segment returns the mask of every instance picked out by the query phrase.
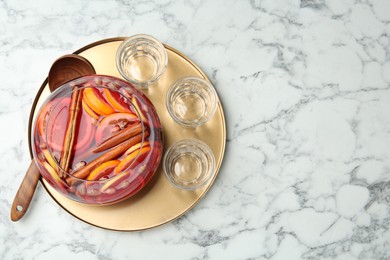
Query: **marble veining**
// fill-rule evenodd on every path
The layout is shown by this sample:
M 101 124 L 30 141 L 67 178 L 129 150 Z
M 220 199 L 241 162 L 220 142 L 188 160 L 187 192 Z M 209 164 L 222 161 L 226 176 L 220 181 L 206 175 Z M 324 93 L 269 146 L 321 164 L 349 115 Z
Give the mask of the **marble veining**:
M 64 1 L 21 1 L 2 0 L 0 4 L 0 67 L 2 82 L 0 86 L 0 170 L 1 174 L 0 195 L 0 259 L 7 259 L 249 259 L 390 259 L 390 115 L 390 0 L 329 0 L 171 1 Z M 54 59 L 92 42 L 111 37 L 131 35 L 136 33 L 148 33 L 184 53 L 197 63 L 211 79 L 223 103 L 227 126 L 227 143 L 224 161 L 214 186 L 198 205 L 179 219 L 155 229 L 133 233 L 125 233 L 102 230 L 79 221 L 60 208 L 39 185 L 28 213 L 20 222 L 12 223 L 9 218 L 10 207 L 15 193 L 30 162 L 27 137 L 27 128 L 29 113 L 34 97 Z

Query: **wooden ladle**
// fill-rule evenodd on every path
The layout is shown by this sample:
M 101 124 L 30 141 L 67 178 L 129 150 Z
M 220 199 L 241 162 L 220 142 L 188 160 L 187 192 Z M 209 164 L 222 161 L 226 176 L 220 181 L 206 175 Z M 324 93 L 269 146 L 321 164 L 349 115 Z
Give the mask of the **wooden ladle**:
M 52 92 L 64 84 L 79 77 L 91 75 L 96 73 L 94 68 L 90 62 L 83 57 L 76 54 L 69 54 L 61 57 L 56 60 L 51 67 L 48 77 L 49 90 Z M 11 210 L 11 221 L 17 221 L 23 217 L 29 206 L 33 196 L 40 177 L 40 172 L 34 161 L 31 161 L 30 165 L 20 186 L 15 196 Z

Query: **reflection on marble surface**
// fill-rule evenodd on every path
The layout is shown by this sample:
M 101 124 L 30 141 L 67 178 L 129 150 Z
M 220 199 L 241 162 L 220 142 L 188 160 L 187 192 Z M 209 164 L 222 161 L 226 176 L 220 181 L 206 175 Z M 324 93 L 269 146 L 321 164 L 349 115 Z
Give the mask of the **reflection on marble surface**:
M 386 0 L 298 0 L 206 1 L 105 1 L 19 1 L 4 0 L 0 2 L 0 67 L 2 82 L 0 89 L 1 154 L 0 159 L 1 181 L 0 188 L 0 259 L 52 259 L 57 256 L 87 259 L 315 259 L 390 259 L 390 148 L 390 1 Z M 12 223 L 9 218 L 10 205 L 30 161 L 26 134 L 29 112 L 34 97 L 51 64 L 56 58 L 97 40 L 110 37 L 131 35 L 136 33 L 151 34 L 189 56 L 203 69 L 213 82 L 224 106 L 228 132 L 225 159 L 215 185 L 196 207 L 178 220 L 158 228 L 136 233 L 119 233 L 90 226 L 72 217 L 56 204 L 39 185 L 30 209 L 20 222 Z

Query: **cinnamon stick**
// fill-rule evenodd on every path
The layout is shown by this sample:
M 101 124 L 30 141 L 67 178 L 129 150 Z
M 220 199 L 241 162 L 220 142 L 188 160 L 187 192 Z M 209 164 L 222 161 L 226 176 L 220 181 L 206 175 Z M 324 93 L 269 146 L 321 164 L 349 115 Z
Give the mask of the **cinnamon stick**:
M 60 177 L 65 177 L 67 171 L 68 173 L 70 161 L 72 157 L 72 153 L 77 126 L 78 118 L 80 114 L 82 99 L 82 93 L 76 86 L 71 97 L 71 103 L 69 109 L 69 114 L 67 128 L 65 134 L 63 149 L 60 161 Z
M 149 133 L 147 130 L 144 134 L 140 133 L 132 137 L 113 148 L 99 157 L 98 157 L 79 170 L 73 173 L 73 177 L 69 176 L 66 180 L 66 182 L 70 185 L 78 181 L 76 178 L 80 179 L 84 179 L 89 175 L 92 170 L 101 164 L 105 162 L 113 159 L 117 157 L 123 153 L 132 146 L 142 141 L 143 136 L 145 138 L 149 137 Z
M 140 123 L 137 124 L 133 125 L 132 125 L 124 129 L 119 131 L 118 133 L 104 141 L 93 150 L 93 152 L 98 153 L 96 152 L 101 152 L 108 149 L 113 147 L 123 142 L 129 138 L 133 136 L 142 132 L 142 127 Z

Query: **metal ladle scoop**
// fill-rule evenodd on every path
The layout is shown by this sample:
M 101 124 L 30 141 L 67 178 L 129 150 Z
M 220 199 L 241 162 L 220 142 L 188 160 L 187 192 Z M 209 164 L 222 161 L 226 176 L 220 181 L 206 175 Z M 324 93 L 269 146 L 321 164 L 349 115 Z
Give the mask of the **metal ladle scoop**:
M 50 91 L 52 92 L 64 84 L 70 81 L 80 77 L 95 74 L 95 69 L 89 61 L 83 57 L 76 54 L 68 54 L 70 55 L 65 55 L 57 59 L 52 65 L 48 75 L 48 82 Z M 32 160 L 23 180 L 15 196 L 11 209 L 11 221 L 17 221 L 23 217 L 27 210 L 30 204 L 40 177 L 40 172 L 34 161 Z

